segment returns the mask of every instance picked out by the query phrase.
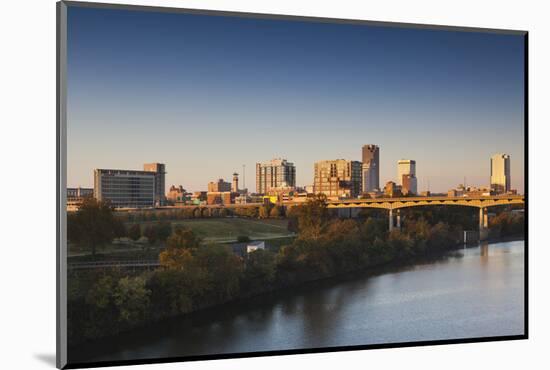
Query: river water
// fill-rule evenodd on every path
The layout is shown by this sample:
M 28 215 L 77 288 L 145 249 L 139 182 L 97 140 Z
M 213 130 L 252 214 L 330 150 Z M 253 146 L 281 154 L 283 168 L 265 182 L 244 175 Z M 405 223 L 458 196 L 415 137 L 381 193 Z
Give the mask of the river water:
M 420 262 L 412 266 L 385 269 L 374 273 L 365 273 L 313 284 L 218 307 L 98 341 L 69 351 L 70 363 L 139 359 L 293 349 L 435 340 L 524 334 L 524 241 L 513 241 L 490 244 L 454 251 L 440 259 Z

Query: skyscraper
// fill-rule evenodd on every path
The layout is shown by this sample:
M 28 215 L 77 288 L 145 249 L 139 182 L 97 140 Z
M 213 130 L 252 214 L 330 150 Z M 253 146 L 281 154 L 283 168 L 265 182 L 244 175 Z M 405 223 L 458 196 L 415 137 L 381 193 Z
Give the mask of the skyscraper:
M 316 162 L 314 166 L 314 194 L 322 193 L 328 197 L 337 198 L 350 198 L 357 197 L 361 192 L 361 173 L 362 169 L 361 162 L 341 159 L 329 160 Z
M 369 144 L 371 145 L 364 145 L 362 148 L 362 191 L 365 192 L 373 191 L 375 189 L 379 189 L 379 147 L 376 145 Z
M 416 160 L 402 159 L 398 161 L 398 176 L 397 183 L 401 186 L 405 188 L 404 194 L 417 194 L 416 164 Z
M 491 190 L 498 194 L 502 194 L 510 191 L 511 187 L 510 166 L 510 156 L 506 154 L 499 154 L 492 155 L 491 160 L 491 175 L 490 180 L 491 186 Z
M 296 185 L 296 175 L 294 163 L 289 162 L 285 159 L 272 159 L 274 160 L 256 164 L 256 191 L 261 194 L 265 194 L 273 188 L 294 188 Z

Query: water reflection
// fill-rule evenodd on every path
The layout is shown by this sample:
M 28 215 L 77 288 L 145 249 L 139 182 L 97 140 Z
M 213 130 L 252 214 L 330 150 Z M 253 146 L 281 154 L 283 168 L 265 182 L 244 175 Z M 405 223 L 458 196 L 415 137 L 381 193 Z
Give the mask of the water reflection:
M 71 361 L 96 361 L 258 351 L 441 339 L 522 334 L 524 309 L 523 295 L 523 241 L 483 245 L 453 252 L 442 258 L 419 261 L 412 266 L 385 268 L 370 274 L 362 273 L 328 281 L 312 283 L 304 286 L 210 309 L 95 342 L 69 352 Z

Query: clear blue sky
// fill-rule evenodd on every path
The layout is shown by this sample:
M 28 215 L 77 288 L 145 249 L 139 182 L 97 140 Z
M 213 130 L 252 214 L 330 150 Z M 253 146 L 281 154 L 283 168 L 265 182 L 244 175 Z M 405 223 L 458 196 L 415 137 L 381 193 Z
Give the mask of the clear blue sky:
M 426 189 L 429 181 L 431 191 L 444 191 L 462 182 L 465 175 L 469 185 L 488 185 L 490 155 L 501 152 L 511 154 L 512 186 L 523 193 L 524 121 L 523 36 L 273 20 L 68 7 L 68 186 L 93 186 L 93 168 L 140 169 L 145 162 L 163 162 L 167 169 L 166 185 L 181 184 L 188 190 L 206 189 L 207 183 L 220 177 L 230 180 L 231 174 L 246 165 L 246 186 L 255 190 L 255 163 L 281 156 L 296 164 L 298 186 L 312 184 L 314 161 L 340 158 L 361 160 L 361 146 L 367 143 L 380 145 L 381 183 L 397 178 L 397 159 L 416 159 L 419 191 Z

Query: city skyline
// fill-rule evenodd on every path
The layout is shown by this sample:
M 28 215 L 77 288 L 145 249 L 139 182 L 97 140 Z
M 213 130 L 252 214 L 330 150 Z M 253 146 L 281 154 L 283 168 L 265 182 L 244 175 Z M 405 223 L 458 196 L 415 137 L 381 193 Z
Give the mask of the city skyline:
M 297 186 L 313 185 L 314 162 L 334 159 L 361 160 L 361 146 L 370 143 L 380 146 L 380 187 L 388 180 L 396 180 L 396 164 L 400 158 L 414 158 L 418 164 L 418 191 L 444 192 L 467 179 L 468 184 L 482 186 L 490 183 L 490 157 L 496 153 L 508 153 L 511 158 L 511 187 L 524 193 L 523 78 L 522 37 L 471 32 L 416 30 L 358 25 L 308 23 L 239 18 L 70 8 L 68 53 L 68 187 L 92 186 L 94 168 L 136 168 L 139 163 L 159 162 L 167 165 L 166 186 L 182 184 L 187 190 L 204 190 L 209 182 L 221 178 L 229 182 L 234 171 L 239 172 L 242 187 L 255 188 L 255 164 L 275 158 L 285 158 L 296 165 Z M 242 184 L 242 165 L 246 165 L 246 184 Z

